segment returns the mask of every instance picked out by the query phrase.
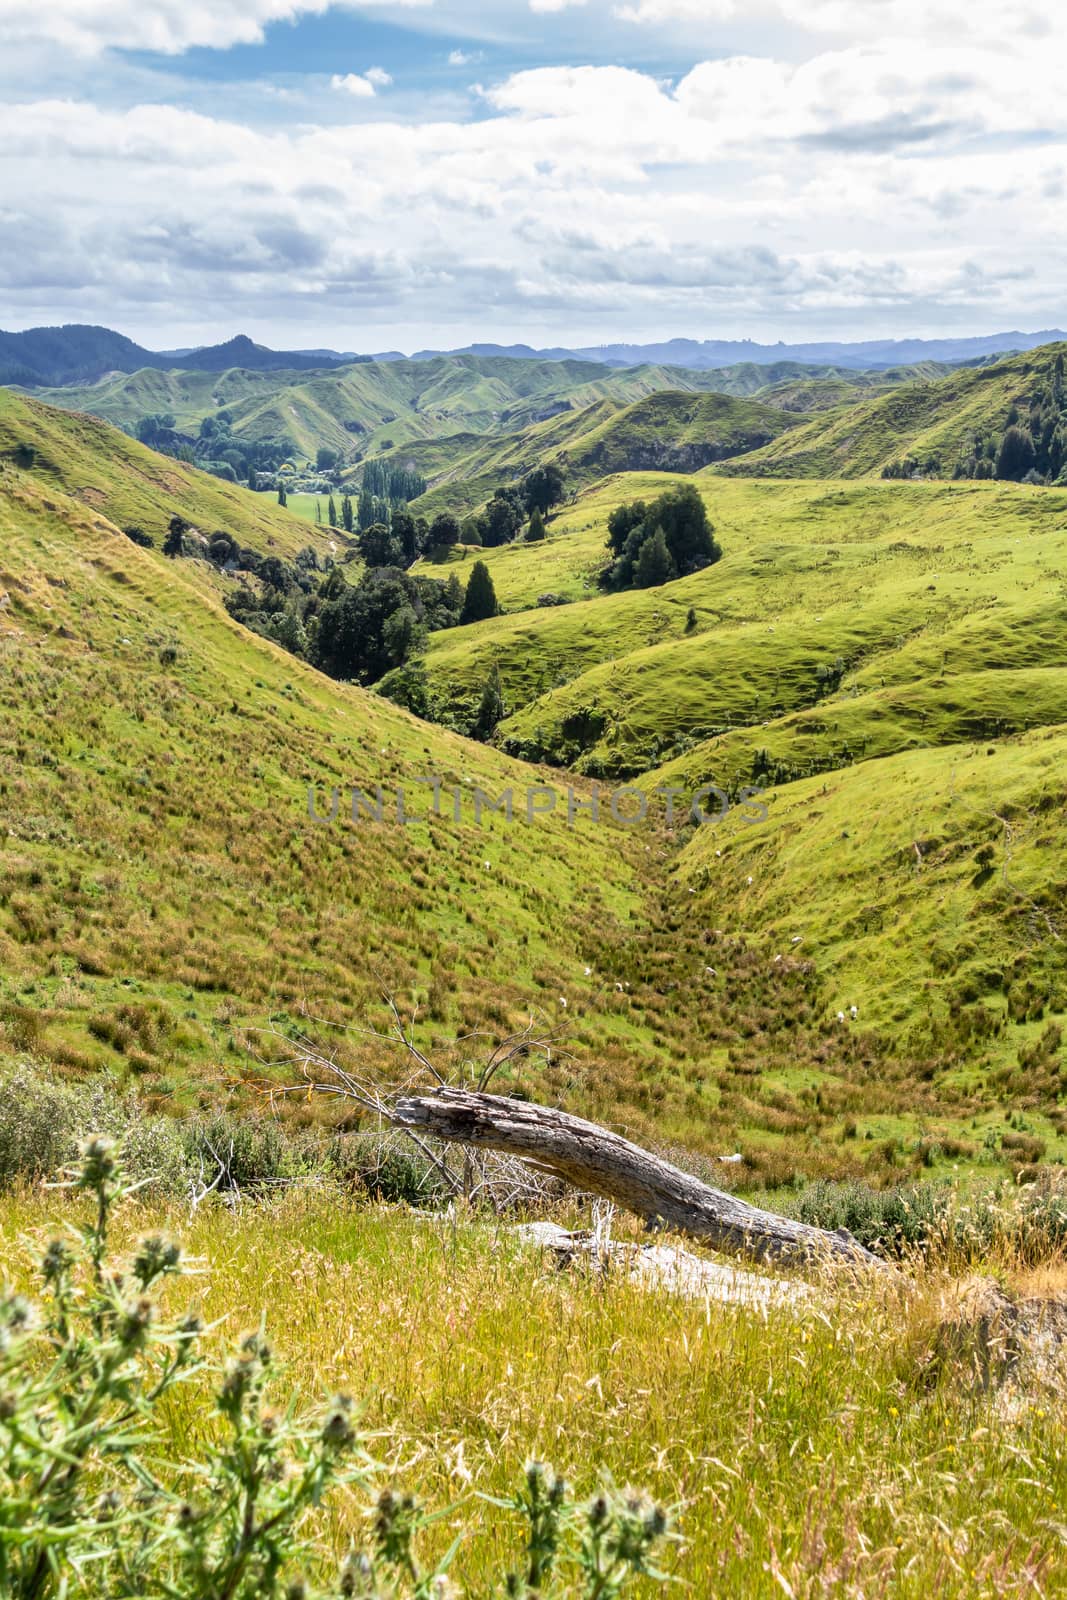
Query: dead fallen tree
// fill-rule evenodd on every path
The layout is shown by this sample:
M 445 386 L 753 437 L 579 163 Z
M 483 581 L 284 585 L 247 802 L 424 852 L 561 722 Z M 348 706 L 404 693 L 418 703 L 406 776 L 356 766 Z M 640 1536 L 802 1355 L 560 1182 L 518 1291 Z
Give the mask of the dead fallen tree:
M 390 1119 L 400 1127 L 453 1144 L 511 1154 L 585 1192 L 598 1194 L 642 1218 L 649 1226 L 674 1230 L 720 1251 L 750 1260 L 889 1269 L 844 1230 L 829 1232 L 760 1209 L 708 1185 L 605 1128 L 551 1108 L 516 1099 L 441 1086 L 432 1095 L 398 1098 L 389 1109 Z

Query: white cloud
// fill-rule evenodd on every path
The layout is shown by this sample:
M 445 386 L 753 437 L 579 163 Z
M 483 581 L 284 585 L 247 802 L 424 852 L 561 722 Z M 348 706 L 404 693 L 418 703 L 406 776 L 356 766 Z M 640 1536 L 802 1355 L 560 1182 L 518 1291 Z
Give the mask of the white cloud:
M 418 324 L 417 341 L 443 344 L 450 323 L 521 335 L 532 323 L 601 328 L 606 336 L 649 327 L 772 334 L 792 326 L 910 331 L 934 325 L 1047 326 L 1061 319 L 1067 284 L 1067 98 L 1060 92 L 1060 53 L 1025 32 L 991 45 L 860 37 L 820 40 L 803 60 L 740 55 L 697 63 L 676 86 L 629 68 L 580 66 L 522 71 L 483 91 L 481 118 L 427 123 L 378 120 L 371 105 L 359 125 L 260 127 L 148 103 L 121 112 L 58 99 L 0 108 L 0 187 L 4 236 L 20 240 L 0 265 L 0 295 L 17 321 L 91 320 L 136 325 L 173 319 L 173 306 L 213 306 L 222 325 L 239 326 L 252 305 L 266 318 L 316 327 L 315 343 L 379 348 L 378 325 Z M 339 91 L 370 100 L 389 75 L 375 68 L 334 78 Z M 907 0 L 881 0 L 899 16 Z
M 222 5 L 213 0 L 45 0 L 0 0 L 0 43 L 13 44 L 29 41 L 46 41 L 82 56 L 95 56 L 108 49 L 153 51 L 176 55 L 196 46 L 224 49 L 236 44 L 260 43 L 266 25 L 328 10 L 332 0 L 228 0 Z M 433 5 L 434 0 L 391 0 L 394 5 L 409 8 Z M 376 0 L 343 0 L 349 7 L 373 4 Z
M 372 67 L 363 74 L 350 73 L 342 75 L 334 74 L 330 79 L 331 88 L 361 98 L 373 98 L 377 89 L 390 86 L 393 80 L 390 74 L 380 67 Z
M 346 93 L 356 97 L 371 98 L 375 96 L 375 87 L 368 77 L 352 73 L 343 75 L 335 74 L 331 77 L 330 83 L 332 89 Z

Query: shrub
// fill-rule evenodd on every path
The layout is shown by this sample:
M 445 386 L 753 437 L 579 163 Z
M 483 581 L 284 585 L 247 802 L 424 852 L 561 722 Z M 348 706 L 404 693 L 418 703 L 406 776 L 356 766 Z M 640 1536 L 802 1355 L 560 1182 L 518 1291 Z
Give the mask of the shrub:
M 85 1088 L 55 1082 L 22 1064 L 0 1079 L 0 1190 L 55 1177 L 73 1158 L 79 1141 L 91 1128 L 124 1141 L 126 1170 L 135 1181 L 160 1193 L 176 1194 L 187 1190 L 193 1171 L 185 1152 L 182 1128 L 168 1117 L 146 1115 L 132 1095 L 118 1095 L 100 1078 Z
M 70 1159 L 73 1152 L 77 1119 L 72 1091 L 38 1078 L 28 1067 L 20 1066 L 0 1083 L 0 1189 L 51 1177 Z

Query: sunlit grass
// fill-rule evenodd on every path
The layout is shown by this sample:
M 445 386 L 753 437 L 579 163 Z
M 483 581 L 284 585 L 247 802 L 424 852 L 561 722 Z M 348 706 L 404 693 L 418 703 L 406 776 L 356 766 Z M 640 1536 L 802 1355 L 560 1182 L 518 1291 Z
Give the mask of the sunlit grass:
M 215 1337 L 230 1340 L 263 1317 L 287 1362 L 287 1382 L 307 1397 L 342 1387 L 363 1397 L 378 1456 L 398 1481 L 438 1505 L 464 1497 L 470 1531 L 455 1574 L 471 1595 L 510 1537 L 477 1495 L 507 1493 L 529 1454 L 543 1456 L 590 1490 L 600 1469 L 678 1505 L 685 1545 L 673 1561 L 693 1594 L 957 1597 L 1062 1593 L 1067 1579 L 1061 1509 L 1067 1491 L 1066 1404 L 1062 1387 L 1005 1400 L 976 1382 L 972 1347 L 945 1355 L 937 1339 L 939 1281 L 931 1277 L 868 1291 L 826 1291 L 807 1312 L 756 1314 L 639 1290 L 624 1281 L 558 1271 L 538 1254 L 518 1249 L 504 1228 L 470 1220 L 431 1220 L 311 1194 L 233 1213 L 222 1207 L 163 1218 L 210 1270 L 198 1290 L 207 1317 L 223 1319 Z M 44 1231 L 58 1199 L 46 1196 L 3 1202 L 4 1259 L 11 1271 L 16 1233 Z M 192 1392 L 170 1410 L 171 1452 L 180 1461 L 214 1424 Z M 338 1513 L 329 1536 L 343 1550 L 358 1517 L 355 1505 Z M 160 1216 L 131 1213 L 122 1226 L 130 1236 Z

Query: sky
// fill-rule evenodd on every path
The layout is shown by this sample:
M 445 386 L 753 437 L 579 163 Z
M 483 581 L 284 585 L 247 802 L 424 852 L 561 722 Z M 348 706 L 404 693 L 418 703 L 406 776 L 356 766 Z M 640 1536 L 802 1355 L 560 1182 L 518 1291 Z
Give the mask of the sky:
M 1067 322 L 1067 8 L 964 0 L 391 0 L 0 0 L 0 328 L 75 321 L 105 323 L 156 349 L 207 343 L 241 332 L 277 347 L 373 351 L 455 347 L 474 340 L 576 345 L 669 338 L 851 339 L 1045 329 Z

